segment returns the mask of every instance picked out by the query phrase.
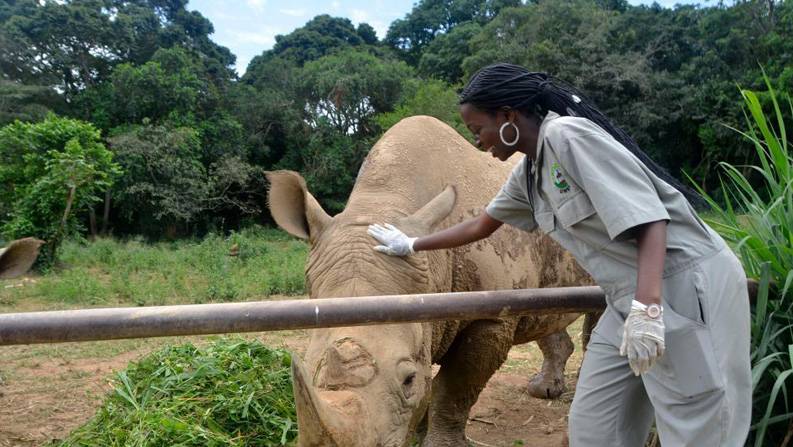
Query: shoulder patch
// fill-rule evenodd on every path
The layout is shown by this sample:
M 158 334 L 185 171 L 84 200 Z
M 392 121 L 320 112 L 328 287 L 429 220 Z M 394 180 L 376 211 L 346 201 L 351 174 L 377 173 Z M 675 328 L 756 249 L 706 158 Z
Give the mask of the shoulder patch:
M 561 193 L 565 193 L 570 191 L 570 186 L 563 174 L 561 167 L 558 162 L 554 162 L 551 166 L 550 172 L 551 178 L 555 186 Z

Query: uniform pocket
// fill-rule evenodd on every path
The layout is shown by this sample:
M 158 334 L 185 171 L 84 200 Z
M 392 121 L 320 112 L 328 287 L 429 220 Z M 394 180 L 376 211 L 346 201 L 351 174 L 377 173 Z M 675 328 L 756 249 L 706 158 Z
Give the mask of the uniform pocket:
M 665 280 L 664 285 L 664 310 L 669 309 L 679 317 L 699 326 L 705 326 L 708 319 L 706 301 L 706 277 L 702 270 L 700 265 L 696 264 L 684 271 Z
M 666 306 L 664 310 L 665 336 L 666 351 L 650 372 L 667 388 L 686 398 L 690 398 L 722 388 L 723 384 L 714 351 L 710 329 L 701 323 L 679 314 L 671 306 Z
M 591 216 L 595 213 L 595 209 L 587 195 L 582 191 L 579 192 L 560 203 L 557 208 L 556 214 L 562 227 L 567 228 Z

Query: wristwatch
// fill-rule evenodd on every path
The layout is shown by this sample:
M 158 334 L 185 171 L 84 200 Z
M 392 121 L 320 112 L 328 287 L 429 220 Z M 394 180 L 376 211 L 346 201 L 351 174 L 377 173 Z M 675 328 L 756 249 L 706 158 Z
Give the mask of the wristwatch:
M 646 313 L 649 318 L 656 319 L 660 317 L 662 312 L 662 306 L 656 303 L 653 303 L 646 306 Z

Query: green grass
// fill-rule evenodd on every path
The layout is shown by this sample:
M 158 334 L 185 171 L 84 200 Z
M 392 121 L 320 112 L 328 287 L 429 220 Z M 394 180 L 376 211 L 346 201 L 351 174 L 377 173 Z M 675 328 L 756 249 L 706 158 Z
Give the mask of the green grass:
M 304 242 L 292 238 L 279 230 L 254 227 L 228 236 L 210 235 L 199 241 L 182 241 L 167 243 L 148 244 L 136 239 L 125 241 L 101 239 L 91 243 L 66 242 L 61 249 L 57 268 L 19 287 L 9 287 L 21 282 L 12 280 L 0 281 L 0 311 L 66 308 L 96 306 L 138 306 L 251 300 L 265 298 L 271 295 L 296 295 L 304 293 L 304 266 L 308 248 Z M 229 249 L 236 244 L 238 248 L 238 256 L 229 256 Z
M 742 90 L 746 111 L 747 131 L 736 130 L 750 142 L 756 153 L 759 164 L 754 166 L 738 166 L 722 163 L 722 190 L 725 203 L 720 203 L 703 193 L 714 210 L 707 220 L 729 243 L 740 256 L 748 276 L 760 279 L 761 283 L 756 303 L 752 308 L 751 332 L 753 396 L 751 443 L 755 446 L 787 444 L 786 437 L 793 433 L 793 158 L 789 149 L 784 115 L 772 86 L 766 77 L 768 92 L 761 94 Z M 767 119 L 761 100 L 764 96 L 772 119 Z M 750 182 L 747 172 L 762 179 L 759 184 Z M 788 108 L 793 117 L 793 103 L 787 95 Z
M 201 348 L 188 344 L 167 347 L 147 356 L 114 375 L 111 391 L 94 417 L 56 445 L 65 447 L 82 446 L 264 446 L 287 445 L 297 437 L 297 428 L 289 367 L 291 359 L 289 352 L 278 349 L 270 349 L 258 342 L 235 338 L 217 338 L 213 343 Z

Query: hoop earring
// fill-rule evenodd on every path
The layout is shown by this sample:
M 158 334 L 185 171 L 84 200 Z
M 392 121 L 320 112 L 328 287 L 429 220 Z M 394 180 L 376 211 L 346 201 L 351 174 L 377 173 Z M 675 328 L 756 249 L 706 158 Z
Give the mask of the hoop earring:
M 505 122 L 499 129 L 499 135 L 502 143 L 509 147 L 516 145 L 518 141 L 520 136 L 518 127 L 513 123 L 509 122 Z M 510 142 L 507 142 L 504 137 L 503 132 L 507 125 L 512 125 L 516 132 L 516 136 L 514 140 Z

